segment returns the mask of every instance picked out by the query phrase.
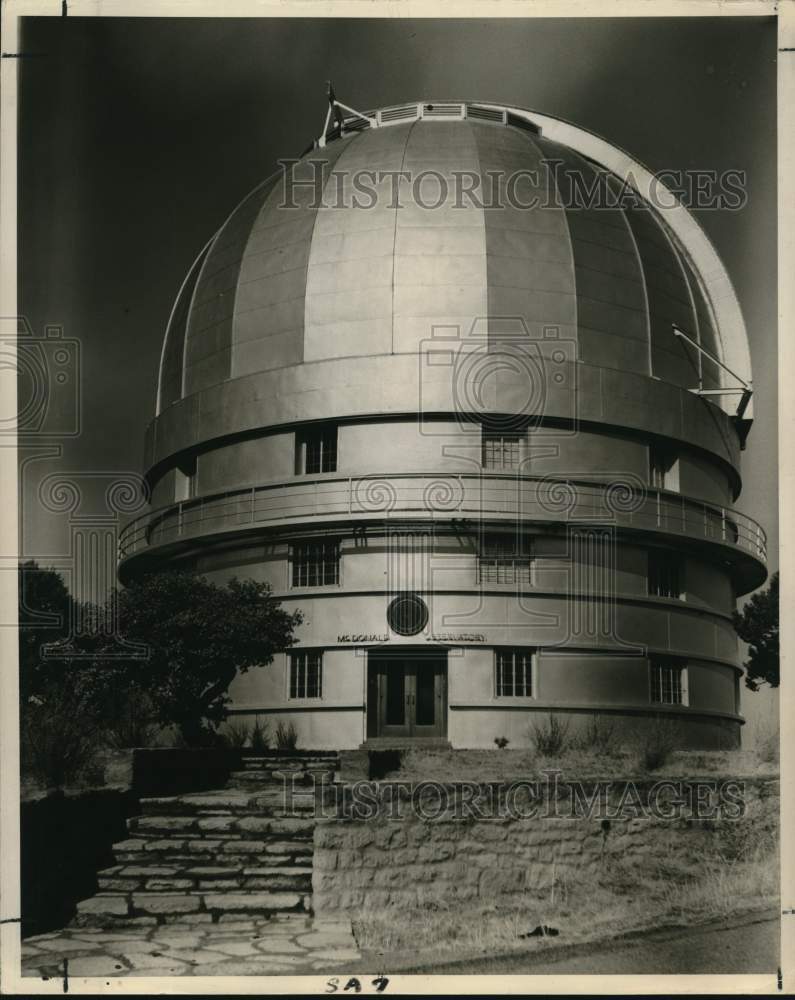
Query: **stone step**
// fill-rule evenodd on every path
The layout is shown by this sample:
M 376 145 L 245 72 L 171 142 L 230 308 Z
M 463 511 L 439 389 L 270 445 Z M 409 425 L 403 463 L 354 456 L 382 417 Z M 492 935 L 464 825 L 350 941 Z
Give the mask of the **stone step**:
M 334 763 L 339 761 L 339 752 L 335 750 L 304 751 L 296 750 L 271 751 L 264 753 L 258 753 L 248 749 L 242 752 L 241 759 L 245 761 L 270 762 L 320 761 L 326 763 Z
M 301 772 L 270 772 L 253 769 L 232 772 L 229 779 L 228 787 L 243 793 L 263 795 L 274 802 L 279 796 L 283 796 L 293 790 L 300 795 L 307 795 L 325 789 L 334 788 L 333 773 L 329 772 L 325 774 Z
M 244 751 L 239 759 L 247 763 L 251 762 L 264 765 L 295 764 L 302 765 L 317 763 L 332 766 L 338 762 L 339 754 L 335 753 L 279 754 L 261 755 Z
M 195 863 L 119 865 L 101 871 L 98 875 L 98 884 L 101 892 L 123 893 L 137 891 L 169 893 L 180 892 L 199 892 L 209 890 L 279 891 L 312 892 L 312 866 L 249 866 L 243 863 L 231 865 L 197 865 Z
M 251 816 L 270 818 L 275 820 L 295 818 L 300 819 L 311 819 L 318 810 L 318 804 L 313 796 L 297 796 L 290 802 L 284 803 L 280 797 L 261 804 L 259 808 L 252 808 L 233 812 L 211 811 L 202 811 L 192 814 L 196 818 L 222 817 L 226 816 L 240 818 Z M 146 807 L 144 816 L 178 816 L 189 815 L 187 811 L 174 804 L 156 802 Z M 329 797 L 329 803 L 334 801 Z
M 202 819 L 217 817 L 271 817 L 275 819 L 289 818 L 294 811 L 298 818 L 306 818 L 307 814 L 315 808 L 315 799 L 313 794 L 298 793 L 285 799 L 280 793 L 272 796 L 258 796 L 258 804 L 232 810 L 199 809 L 168 798 L 142 799 L 142 816 L 190 816 Z
M 272 809 L 282 810 L 294 803 L 311 808 L 313 800 L 311 788 L 298 788 L 295 793 L 276 785 L 269 787 L 254 779 L 257 784 L 256 788 L 227 790 L 223 795 L 218 793 L 145 798 L 141 800 L 144 814 L 158 815 L 163 814 L 207 816 L 222 815 L 268 815 Z
M 277 761 L 250 759 L 243 759 L 243 770 L 253 770 L 271 773 L 282 772 L 288 774 L 294 772 L 315 772 L 331 774 L 337 770 L 336 762 L 322 761 Z
M 278 769 L 271 770 L 252 767 L 231 772 L 228 786 L 236 789 L 240 788 L 240 782 L 247 782 L 256 781 L 258 786 L 267 789 L 281 789 L 288 787 L 320 786 L 322 784 L 330 784 L 334 782 L 336 775 L 336 771 L 330 770 Z
M 210 864 L 232 863 L 239 864 L 282 866 L 302 865 L 308 863 L 309 857 L 306 853 L 284 854 L 258 853 L 241 853 L 237 855 L 227 852 L 221 855 L 217 852 L 207 853 L 193 853 L 156 850 L 138 850 L 134 851 L 114 851 L 114 858 L 118 865 L 161 865 L 172 866 L 177 865 L 188 866 L 201 863 Z
M 246 856 L 252 854 L 312 854 L 313 842 L 311 836 L 299 836 L 273 833 L 272 835 L 252 834 L 224 838 L 209 836 L 184 835 L 179 837 L 164 836 L 161 832 L 151 836 L 142 836 L 136 831 L 135 835 L 114 845 L 114 853 L 135 851 L 179 854 L 189 857 L 197 855 L 239 855 Z
M 303 769 L 277 770 L 271 770 L 256 768 L 248 768 L 231 772 L 229 780 L 230 787 L 238 788 L 243 783 L 260 786 L 269 786 L 273 789 L 281 789 L 285 787 L 318 785 L 329 782 L 333 777 L 334 771 L 307 771 Z
M 271 785 L 256 776 L 250 782 L 251 787 L 226 789 L 222 792 L 204 793 L 189 795 L 148 797 L 141 800 L 144 814 L 159 815 L 211 816 L 222 815 L 277 815 L 293 809 L 304 812 L 314 807 L 315 795 L 320 791 L 321 785 L 314 786 L 290 783 L 285 787 L 280 784 Z M 335 794 L 335 786 L 329 783 L 324 786 L 330 798 Z
M 97 926 L 106 928 L 179 922 L 186 923 L 208 923 L 230 918 L 235 914 L 247 917 L 270 917 L 279 913 L 311 913 L 311 896 L 300 892 L 264 891 L 218 891 L 208 890 L 201 892 L 170 893 L 152 892 L 102 892 L 78 903 L 76 916 L 73 923 L 78 926 Z
M 207 863 L 220 864 L 275 865 L 284 866 L 294 863 L 306 863 L 313 855 L 312 841 L 274 841 L 266 843 L 259 841 L 230 841 L 226 842 L 188 842 L 179 846 L 127 849 L 114 849 L 114 858 L 117 864 L 161 864 L 171 866 Z
M 175 815 L 167 813 L 156 813 L 128 818 L 127 827 L 130 832 L 142 836 L 173 836 L 177 839 L 210 836 L 216 839 L 228 839 L 234 836 L 248 838 L 252 833 L 263 838 L 282 837 L 312 838 L 315 823 L 312 817 L 276 817 L 250 814 L 202 815 Z

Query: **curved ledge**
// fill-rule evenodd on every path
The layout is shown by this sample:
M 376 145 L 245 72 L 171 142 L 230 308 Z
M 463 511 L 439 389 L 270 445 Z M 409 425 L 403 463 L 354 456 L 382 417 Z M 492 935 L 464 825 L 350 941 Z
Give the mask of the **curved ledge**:
M 234 378 L 173 403 L 147 426 L 145 450 L 146 475 L 151 484 L 183 452 L 258 433 L 323 420 L 345 421 L 401 417 L 458 418 L 462 410 L 451 368 L 429 366 L 424 355 L 413 353 L 344 358 L 311 362 Z M 544 398 L 543 421 L 570 434 L 586 424 L 671 440 L 683 447 L 701 449 L 725 463 L 738 493 L 740 441 L 728 415 L 705 398 L 656 378 L 578 362 L 561 365 L 564 376 L 561 386 L 548 379 Z M 480 416 L 523 411 L 525 403 L 520 387 L 506 379 L 493 398 L 483 400 Z
M 765 580 L 766 535 L 758 523 L 740 512 L 630 482 L 605 484 L 491 472 L 487 475 L 404 473 L 387 476 L 297 478 L 289 482 L 234 490 L 181 502 L 151 511 L 127 524 L 119 539 L 120 576 L 123 580 L 133 573 L 133 561 L 147 555 L 164 555 L 199 540 L 302 526 L 338 530 L 339 526 L 388 521 L 391 525 L 403 519 L 446 523 L 460 531 L 474 531 L 478 525 L 520 520 L 561 530 L 573 527 L 619 530 L 678 543 L 687 540 L 712 551 L 712 556 L 733 565 L 739 585 L 751 590 Z
M 640 705 L 631 703 L 572 703 L 530 700 L 524 703 L 501 703 L 497 700 L 493 702 L 463 703 L 450 703 L 447 708 L 451 711 L 504 711 L 545 712 L 549 711 L 594 714 L 661 715 L 676 717 L 692 720 L 697 718 L 720 719 L 745 725 L 745 716 L 727 712 L 685 706 L 657 704 Z M 229 716 L 257 713 L 261 714 L 321 712 L 366 712 L 366 705 L 362 703 L 325 704 L 321 702 L 315 703 L 297 703 L 266 705 L 261 702 L 237 703 L 229 709 Z
M 637 715 L 656 715 L 661 714 L 689 718 L 700 717 L 724 719 L 741 724 L 745 723 L 745 717 L 732 713 L 679 705 L 652 704 L 640 705 L 633 703 L 574 703 L 543 701 L 538 700 L 520 704 L 502 704 L 498 702 L 474 703 L 449 703 L 448 708 L 453 711 L 486 710 L 503 710 L 576 712 L 605 714 L 614 713 L 623 713 Z
M 498 597 L 512 596 L 531 599 L 554 599 L 579 600 L 591 602 L 608 602 L 618 605 L 642 607 L 664 612 L 685 612 L 731 624 L 733 620 L 731 614 L 706 605 L 690 603 L 686 600 L 627 592 L 614 592 L 608 595 L 574 590 L 553 590 L 540 587 L 525 587 L 515 583 L 471 582 L 462 579 L 455 589 L 448 587 L 434 587 L 432 592 L 417 587 L 413 592 L 421 596 L 431 593 L 437 597 L 475 593 L 488 597 Z M 368 589 L 349 589 L 340 584 L 314 587 L 273 588 L 272 594 L 281 601 L 331 599 L 393 595 L 392 591 L 383 587 L 374 586 Z M 473 566 L 473 577 L 477 572 Z
M 278 713 L 347 711 L 366 712 L 366 705 L 362 703 L 325 703 L 320 699 L 319 701 L 299 701 L 265 706 L 259 702 L 252 703 L 238 702 L 228 709 L 229 715 L 246 714 L 253 712 L 263 713 Z

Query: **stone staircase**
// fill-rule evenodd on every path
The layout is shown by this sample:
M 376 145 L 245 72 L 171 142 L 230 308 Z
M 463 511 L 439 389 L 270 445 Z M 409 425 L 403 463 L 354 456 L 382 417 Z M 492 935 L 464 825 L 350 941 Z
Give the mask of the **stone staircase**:
M 320 783 L 331 784 L 339 766 L 337 753 L 291 751 L 242 756 L 243 769 L 232 774 L 224 790 L 141 799 L 143 814 L 127 820 L 129 838 L 114 845 L 115 865 L 98 873 L 99 892 L 78 904 L 75 925 L 111 927 L 173 923 L 201 924 L 288 914 L 304 916 L 312 912 L 312 872 L 315 807 Z

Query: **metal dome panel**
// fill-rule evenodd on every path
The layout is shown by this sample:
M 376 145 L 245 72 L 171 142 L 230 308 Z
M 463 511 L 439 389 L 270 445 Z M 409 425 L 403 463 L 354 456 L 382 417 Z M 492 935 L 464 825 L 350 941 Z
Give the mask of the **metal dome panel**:
M 655 377 L 686 388 L 728 386 L 724 373 L 698 350 L 672 334 L 675 325 L 750 382 L 744 327 L 725 272 L 692 216 L 681 206 L 662 216 L 650 207 L 579 206 L 545 174 L 551 160 L 579 173 L 586 188 L 597 180 L 598 162 L 622 177 L 629 171 L 642 180 L 644 168 L 607 143 L 568 124 L 517 109 L 445 102 L 413 104 L 357 116 L 356 128 L 308 153 L 293 169 L 295 207 L 284 206 L 284 186 L 274 177 L 246 198 L 223 225 L 183 286 L 169 322 L 159 386 L 159 408 L 230 379 L 304 363 L 337 358 L 416 353 L 436 327 L 468 329 L 481 317 L 521 316 L 534 339 L 550 326 L 576 345 L 580 361 Z M 452 183 L 463 171 L 475 179 L 483 205 L 461 200 Z M 356 183 L 362 172 L 383 172 L 373 189 L 374 204 L 363 203 Z M 539 204 L 522 208 L 505 197 L 505 177 L 525 177 L 516 191 L 525 203 L 535 195 Z M 397 206 L 394 175 L 403 170 L 424 182 L 400 184 Z M 499 205 L 486 200 L 494 177 L 502 178 Z M 321 205 L 311 183 L 317 169 L 324 170 Z M 711 398 L 732 413 L 736 396 Z M 447 191 L 435 198 L 440 181 Z

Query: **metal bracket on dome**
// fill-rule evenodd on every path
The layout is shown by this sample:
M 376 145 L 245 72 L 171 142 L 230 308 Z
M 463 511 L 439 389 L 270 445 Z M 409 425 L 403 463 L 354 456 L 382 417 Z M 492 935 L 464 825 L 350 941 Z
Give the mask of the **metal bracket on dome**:
M 735 413 L 732 418 L 735 422 L 743 446 L 752 421 L 744 419 L 745 412 L 753 394 L 752 383 L 744 380 L 724 363 L 701 345 L 686 334 L 673 323 L 672 328 L 674 336 L 683 339 L 727 373 L 740 384 L 735 387 L 723 387 L 719 389 L 704 389 L 701 369 L 699 365 L 699 388 L 688 390 L 699 396 L 711 396 L 740 395 L 740 399 Z
M 337 100 L 331 81 L 327 81 L 327 95 L 329 105 L 321 135 L 316 141 L 317 147 L 322 148 L 326 145 L 330 121 L 333 113 L 336 125 L 340 131 L 341 136 L 345 130 L 345 119 L 340 108 L 364 122 L 372 128 L 379 128 L 379 123 L 377 119 L 350 107 Z

